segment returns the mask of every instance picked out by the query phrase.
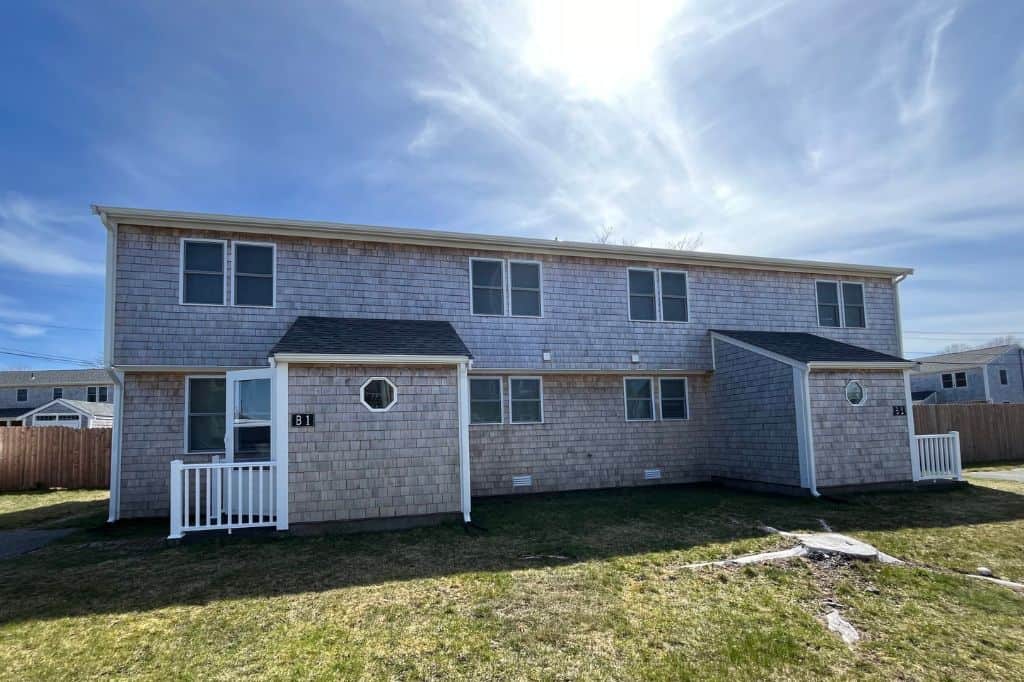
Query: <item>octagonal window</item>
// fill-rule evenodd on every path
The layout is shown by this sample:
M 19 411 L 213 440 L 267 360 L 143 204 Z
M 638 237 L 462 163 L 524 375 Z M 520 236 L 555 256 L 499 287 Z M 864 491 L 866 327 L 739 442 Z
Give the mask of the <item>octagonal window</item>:
M 380 377 L 373 377 L 366 381 L 361 388 L 361 401 L 370 411 L 387 411 L 395 404 L 397 397 L 397 391 L 395 386 L 388 379 Z
M 859 381 L 854 380 L 849 382 L 846 386 L 845 393 L 847 401 L 852 405 L 857 406 L 863 404 L 865 397 L 865 392 L 863 387 Z

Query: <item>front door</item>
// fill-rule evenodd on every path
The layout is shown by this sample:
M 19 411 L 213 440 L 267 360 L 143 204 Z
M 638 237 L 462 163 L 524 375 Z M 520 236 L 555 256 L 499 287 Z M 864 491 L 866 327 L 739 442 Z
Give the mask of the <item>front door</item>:
M 226 403 L 225 460 L 242 464 L 249 462 L 264 463 L 273 461 L 272 434 L 272 368 L 226 372 Z M 243 469 L 232 469 L 228 484 L 233 486 L 231 498 L 231 515 L 245 513 L 252 509 L 261 516 L 269 515 L 273 498 L 274 480 L 271 471 L 265 468 L 247 470 Z

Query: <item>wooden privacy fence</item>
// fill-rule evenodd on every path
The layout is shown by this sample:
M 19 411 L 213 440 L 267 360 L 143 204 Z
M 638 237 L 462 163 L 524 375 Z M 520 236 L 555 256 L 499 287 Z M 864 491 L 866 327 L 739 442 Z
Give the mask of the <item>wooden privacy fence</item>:
M 914 405 L 915 430 L 919 434 L 939 434 L 957 430 L 960 435 L 962 465 L 976 464 L 1006 460 L 1024 460 L 1024 404 L 943 404 L 939 405 Z
M 29 428 L 25 427 L 0 427 L 0 490 L 9 491 L 54 487 L 74 489 L 109 487 L 110 471 L 111 428 L 84 429 L 74 429 L 62 427 Z

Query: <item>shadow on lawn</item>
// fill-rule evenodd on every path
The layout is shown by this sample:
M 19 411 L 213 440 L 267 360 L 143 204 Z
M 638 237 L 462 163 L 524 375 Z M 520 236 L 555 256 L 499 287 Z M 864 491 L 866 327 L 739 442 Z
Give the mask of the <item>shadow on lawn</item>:
M 0 513 L 0 530 L 23 529 L 37 527 L 51 528 L 81 526 L 85 527 L 103 523 L 107 516 L 107 499 L 98 500 L 68 501 L 4 513 Z M 39 495 L 48 495 L 51 491 L 40 491 Z
M 95 614 L 138 612 L 178 605 L 205 605 L 224 600 L 271 597 L 446 576 L 485 581 L 499 579 L 488 574 L 670 550 L 687 551 L 686 561 L 719 558 L 744 548 L 731 543 L 746 541 L 746 548 L 780 542 L 759 530 L 762 523 L 785 529 L 819 529 L 818 518 L 825 518 L 837 532 L 944 527 L 1024 519 L 1024 495 L 982 486 L 901 494 L 890 493 L 852 496 L 843 501 L 799 499 L 734 492 L 710 486 L 667 486 L 477 500 L 473 519 L 489 531 L 467 533 L 457 524 L 403 531 L 312 537 L 277 535 L 262 537 L 215 537 L 205 542 L 174 546 L 162 542 L 166 523 L 134 523 L 80 534 L 40 552 L 0 564 L 0 622 L 6 623 Z

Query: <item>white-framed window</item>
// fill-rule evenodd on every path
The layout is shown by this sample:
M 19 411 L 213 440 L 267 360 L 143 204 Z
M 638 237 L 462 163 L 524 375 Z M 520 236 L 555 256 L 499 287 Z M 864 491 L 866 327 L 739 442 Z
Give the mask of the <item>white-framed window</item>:
M 826 327 L 866 328 L 866 309 L 863 283 L 845 282 L 827 280 L 815 280 L 818 326 Z
M 226 423 L 226 390 L 225 377 L 217 375 L 186 376 L 185 405 L 185 453 L 202 453 L 223 452 Z
M 371 377 L 364 382 L 360 389 L 360 399 L 363 405 L 372 412 L 385 412 L 391 409 L 397 402 L 397 389 L 391 381 L 384 377 Z
M 108 402 L 108 386 L 89 386 L 87 389 L 87 402 Z
M 629 303 L 629 320 L 634 321 L 654 321 L 658 320 L 656 280 L 656 270 L 643 268 L 627 268 Z
M 58 416 L 58 421 L 79 421 L 80 417 L 77 415 L 62 414 Z
M 471 298 L 471 311 L 474 315 L 497 316 L 505 316 L 504 287 L 504 260 L 470 258 Z
M 16 390 L 16 402 L 27 402 L 28 398 L 28 390 L 24 388 L 20 388 Z
M 54 387 L 52 390 L 52 398 L 54 400 L 63 398 L 63 387 Z
M 655 420 L 653 385 L 653 379 L 649 377 L 624 377 L 624 393 L 625 415 L 626 421 L 651 421 Z
M 508 269 L 510 316 L 543 317 L 542 274 L 542 264 L 536 261 L 509 260 Z
M 818 322 L 820 327 L 841 327 L 841 313 L 838 282 L 832 281 L 820 281 L 816 281 L 816 291 Z
M 944 389 L 961 388 L 969 386 L 966 372 L 956 372 L 954 373 L 946 373 L 942 374 L 942 386 Z
M 850 328 L 866 328 L 866 314 L 864 296 L 864 285 L 860 283 L 842 282 L 843 317 L 844 326 Z
M 1005 369 L 999 369 L 999 379 L 1001 385 L 1008 385 L 1008 371 Z
M 227 249 L 225 240 L 183 238 L 181 242 L 180 300 L 181 304 L 210 305 L 225 305 Z
M 38 414 L 33 416 L 33 422 L 55 422 L 57 419 L 57 415 L 51 414 Z
M 684 377 L 661 377 L 659 381 L 660 410 L 662 420 L 687 420 L 689 416 L 688 411 L 688 380 Z
M 470 424 L 503 424 L 503 391 L 501 378 L 495 377 L 471 377 L 469 381 L 470 387 Z
M 682 271 L 660 270 L 659 275 L 661 310 L 661 320 L 671 322 L 688 322 L 688 274 Z
M 855 406 L 859 406 L 864 404 L 866 398 L 866 394 L 863 386 L 858 380 L 851 380 L 846 385 L 844 391 L 845 397 L 849 404 Z
M 109 398 L 108 393 L 108 386 L 98 386 L 98 402 L 108 402 Z
M 233 305 L 251 307 L 274 307 L 276 300 L 276 245 L 271 243 L 236 241 L 232 243 L 233 278 L 232 297 Z
M 510 407 L 510 422 L 516 424 L 536 424 L 543 423 L 543 383 L 541 377 L 509 377 Z

